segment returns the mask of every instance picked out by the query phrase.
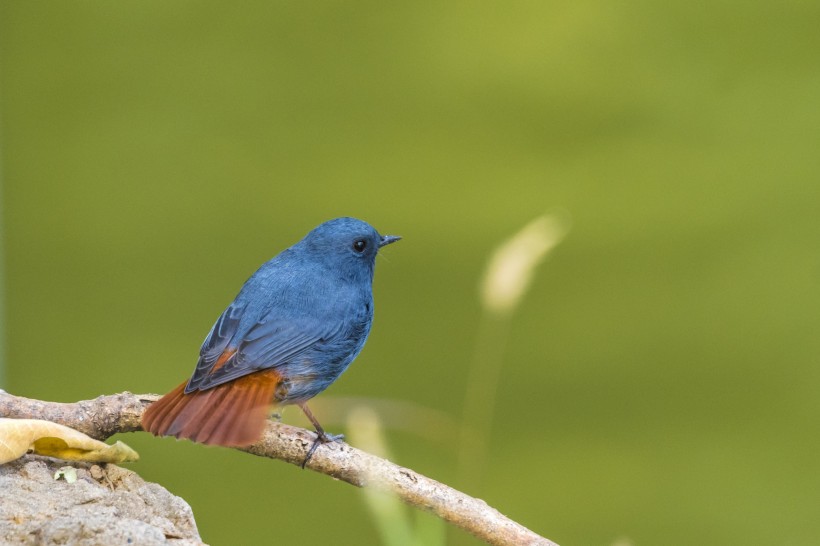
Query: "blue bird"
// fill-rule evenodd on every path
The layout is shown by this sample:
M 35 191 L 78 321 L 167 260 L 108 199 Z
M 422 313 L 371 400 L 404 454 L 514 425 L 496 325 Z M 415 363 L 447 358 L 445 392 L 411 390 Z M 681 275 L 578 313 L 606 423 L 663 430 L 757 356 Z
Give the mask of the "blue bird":
M 337 218 L 317 226 L 300 241 L 261 266 L 245 283 L 234 300 L 215 322 L 201 347 L 198 361 L 191 378 L 147 408 L 142 418 L 142 429 L 156 435 L 188 439 L 205 444 L 228 446 L 248 446 L 260 438 L 271 405 L 295 404 L 301 408 L 314 426 L 318 435 L 305 460 L 305 464 L 319 445 L 342 437 L 327 434 L 307 406 L 307 401 L 323 391 L 343 373 L 362 349 L 369 333 L 373 317 L 372 283 L 376 256 L 380 248 L 399 240 L 398 236 L 382 236 L 366 222 L 352 218 Z

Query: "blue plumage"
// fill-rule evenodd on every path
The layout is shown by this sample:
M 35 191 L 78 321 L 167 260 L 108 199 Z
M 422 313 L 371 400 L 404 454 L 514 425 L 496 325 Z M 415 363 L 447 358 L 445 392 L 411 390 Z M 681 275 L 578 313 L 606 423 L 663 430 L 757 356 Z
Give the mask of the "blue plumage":
M 380 248 L 399 239 L 394 236 L 382 236 L 369 224 L 353 218 L 338 218 L 319 225 L 298 242 L 261 266 L 245 283 L 234 300 L 216 321 L 201 347 L 199 359 L 193 374 L 176 400 L 213 390 L 242 378 L 264 376 L 277 378 L 272 402 L 283 404 L 300 404 L 323 437 L 325 434 L 303 403 L 324 390 L 342 374 L 361 350 L 369 333 L 373 317 L 372 282 L 376 256 Z M 148 416 L 147 430 L 160 434 L 168 433 L 207 442 L 182 431 L 196 428 L 177 421 L 173 404 L 161 415 Z M 202 413 L 204 409 L 198 409 L 178 412 L 183 418 Z M 226 395 L 213 399 L 221 401 Z

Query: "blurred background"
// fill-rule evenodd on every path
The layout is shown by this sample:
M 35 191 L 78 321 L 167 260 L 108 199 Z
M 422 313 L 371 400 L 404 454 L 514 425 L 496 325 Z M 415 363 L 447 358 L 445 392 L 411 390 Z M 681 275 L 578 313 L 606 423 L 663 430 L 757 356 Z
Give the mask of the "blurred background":
M 691 2 L 291 2 L 0 2 L 0 159 L 5 308 L 2 388 L 27 397 L 69 402 L 121 391 L 164 393 L 189 376 L 211 324 L 256 267 L 326 219 L 350 214 L 405 239 L 380 256 L 375 280 L 376 320 L 367 346 L 350 370 L 319 399 L 314 410 L 327 429 L 356 436 L 346 416 L 353 405 L 373 408 L 393 460 L 481 498 L 526 526 L 562 544 L 816 544 L 819 537 L 820 306 L 820 3 L 803 1 Z M 296 467 L 227 450 L 135 434 L 122 436 L 143 458 L 131 468 L 191 503 L 204 540 L 212 544 L 304 543 L 377 544 L 386 541 L 362 491 Z M 572 228 L 538 269 L 517 307 L 502 318 L 483 307 L 478 287 L 493 249 L 537 217 L 558 210 Z M 468 385 L 487 380 L 492 399 L 480 407 L 486 446 L 469 472 L 458 462 Z M 477 539 L 405 516 L 417 543 L 478 544 Z M 305 424 L 292 407 L 284 421 Z

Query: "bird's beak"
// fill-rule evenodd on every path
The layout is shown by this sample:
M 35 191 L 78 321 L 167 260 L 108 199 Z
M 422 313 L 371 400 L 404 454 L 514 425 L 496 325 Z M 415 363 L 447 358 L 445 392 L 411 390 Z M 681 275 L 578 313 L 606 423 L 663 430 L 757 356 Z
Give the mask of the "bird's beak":
M 401 237 L 399 236 L 389 235 L 385 235 L 381 237 L 379 244 L 379 248 L 395 242 L 401 239 Z

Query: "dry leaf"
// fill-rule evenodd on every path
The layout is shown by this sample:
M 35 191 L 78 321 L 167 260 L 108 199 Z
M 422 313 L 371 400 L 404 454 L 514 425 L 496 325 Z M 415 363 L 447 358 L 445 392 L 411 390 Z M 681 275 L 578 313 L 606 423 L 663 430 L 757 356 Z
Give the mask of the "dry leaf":
M 111 446 L 68 427 L 45 420 L 0 418 L 0 464 L 14 460 L 24 455 L 30 450 L 38 454 L 67 460 L 78 461 L 115 463 L 132 462 L 138 460 L 138 454 L 125 444 L 119 441 Z

